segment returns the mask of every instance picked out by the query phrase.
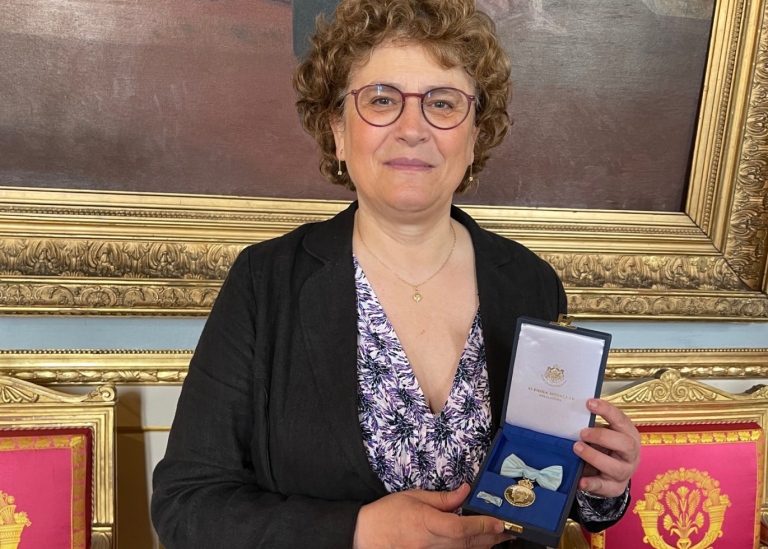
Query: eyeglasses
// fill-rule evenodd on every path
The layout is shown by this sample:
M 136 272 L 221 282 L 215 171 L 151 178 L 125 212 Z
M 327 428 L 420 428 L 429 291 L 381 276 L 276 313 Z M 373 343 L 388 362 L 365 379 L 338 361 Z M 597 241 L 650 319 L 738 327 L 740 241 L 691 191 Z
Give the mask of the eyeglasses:
M 455 128 L 464 122 L 470 112 L 470 108 L 476 97 L 454 88 L 446 87 L 436 88 L 423 93 L 405 93 L 392 86 L 381 84 L 371 84 L 349 92 L 355 99 L 355 106 L 361 118 L 370 125 L 378 127 L 383 127 L 393 124 L 401 115 L 404 109 L 406 97 L 414 97 L 419 98 L 422 112 L 425 119 L 430 125 L 438 129 L 446 130 Z

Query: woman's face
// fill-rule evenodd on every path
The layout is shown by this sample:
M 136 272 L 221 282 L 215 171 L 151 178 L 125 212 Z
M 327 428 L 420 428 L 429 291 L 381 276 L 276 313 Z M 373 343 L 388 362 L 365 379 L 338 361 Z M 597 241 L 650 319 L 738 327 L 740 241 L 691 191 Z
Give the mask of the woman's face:
M 337 155 L 343 161 L 356 188 L 361 207 L 370 207 L 385 213 L 398 213 L 439 211 L 448 206 L 469 165 L 474 159 L 473 150 L 478 131 L 474 124 L 474 105 L 471 105 L 470 114 L 462 124 L 450 130 L 436 129 L 424 119 L 418 97 L 407 97 L 403 113 L 393 124 L 383 127 L 375 127 L 362 120 L 356 109 L 354 96 L 347 94 L 342 118 L 334 121 L 333 126 Z M 350 74 L 349 91 L 371 84 L 388 84 L 406 93 L 423 93 L 438 87 L 453 87 L 473 96 L 474 88 L 472 80 L 462 68 L 443 69 L 419 44 L 396 45 L 388 43 L 374 49 L 368 62 Z

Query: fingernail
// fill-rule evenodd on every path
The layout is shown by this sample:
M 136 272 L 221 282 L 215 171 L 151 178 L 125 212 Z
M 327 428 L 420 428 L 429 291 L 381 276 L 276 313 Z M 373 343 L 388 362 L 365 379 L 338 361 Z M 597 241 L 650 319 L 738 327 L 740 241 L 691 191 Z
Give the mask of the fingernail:
M 503 533 L 504 531 L 504 524 L 501 522 L 500 522 L 495 525 L 495 533 Z
M 574 451 L 577 453 L 581 453 L 584 449 L 584 444 L 580 442 L 576 442 L 574 446 Z
M 589 409 L 593 410 L 597 409 L 598 405 L 598 403 L 596 400 L 592 399 L 590 399 L 589 401 L 588 399 L 587 405 Z

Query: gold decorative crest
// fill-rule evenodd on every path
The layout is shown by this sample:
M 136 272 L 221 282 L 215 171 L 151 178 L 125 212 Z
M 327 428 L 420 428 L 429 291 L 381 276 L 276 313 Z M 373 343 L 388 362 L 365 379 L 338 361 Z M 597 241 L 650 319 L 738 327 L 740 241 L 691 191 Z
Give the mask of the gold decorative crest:
M 542 377 L 545 382 L 549 385 L 554 386 L 561 386 L 566 383 L 565 374 L 565 370 L 556 364 L 546 368 L 546 370 Z
M 655 549 L 710 549 L 715 541 L 723 535 L 722 528 L 726 510 L 731 504 L 727 495 L 721 494 L 720 483 L 706 472 L 695 469 L 680 468 L 657 476 L 655 480 L 645 488 L 644 499 L 636 502 L 633 512 L 639 516 L 645 536 L 642 540 Z M 702 532 L 705 522 L 705 514 L 708 518 L 708 527 L 706 532 Z M 676 538 L 675 545 L 670 545 L 666 540 Z M 663 534 L 659 529 L 660 517 Z
M 31 526 L 31 522 L 27 516 L 26 512 L 15 512 L 16 507 L 15 500 L 13 496 L 0 491 L 0 549 L 15 549 L 19 546 L 23 528 Z

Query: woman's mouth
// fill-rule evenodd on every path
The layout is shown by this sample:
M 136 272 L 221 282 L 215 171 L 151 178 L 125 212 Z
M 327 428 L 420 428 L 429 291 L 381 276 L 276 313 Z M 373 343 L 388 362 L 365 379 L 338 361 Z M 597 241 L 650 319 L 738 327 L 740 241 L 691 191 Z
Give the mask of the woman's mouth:
M 389 167 L 398 170 L 413 171 L 424 171 L 433 168 L 433 165 L 423 160 L 411 158 L 396 158 L 388 160 L 384 164 Z

